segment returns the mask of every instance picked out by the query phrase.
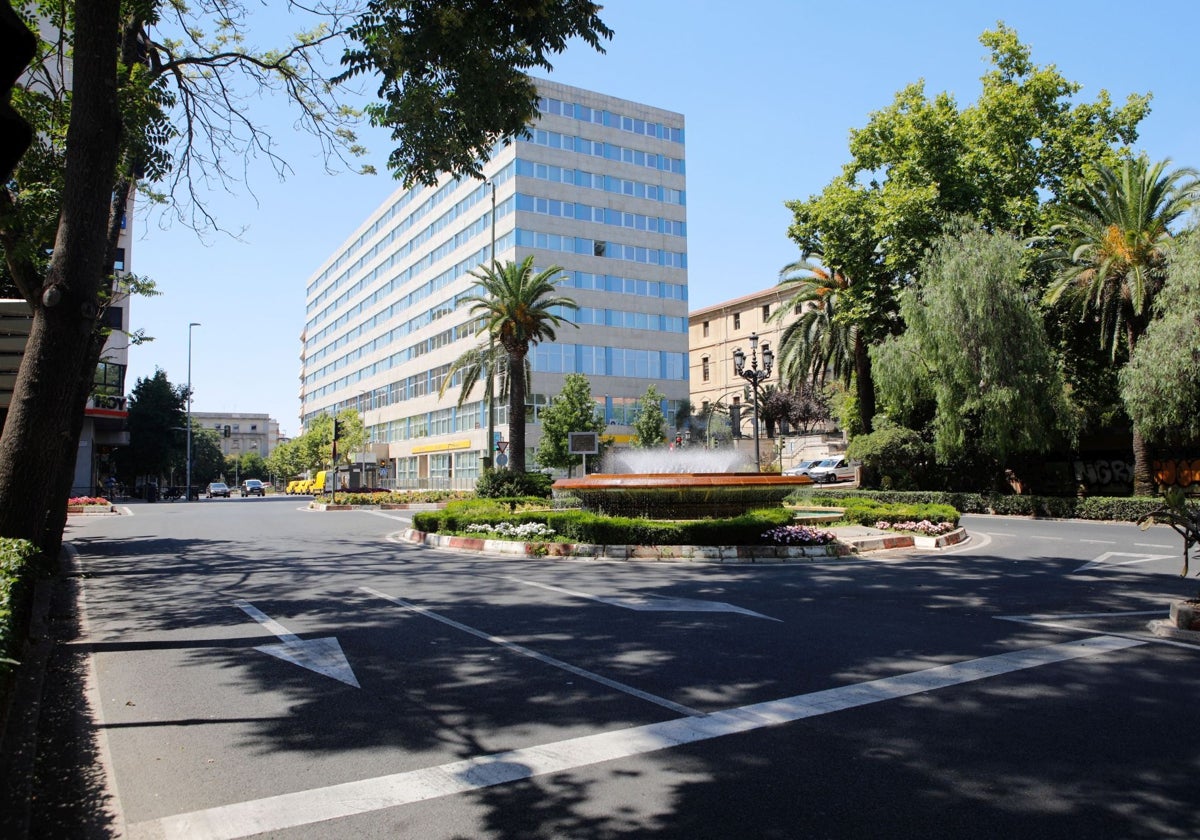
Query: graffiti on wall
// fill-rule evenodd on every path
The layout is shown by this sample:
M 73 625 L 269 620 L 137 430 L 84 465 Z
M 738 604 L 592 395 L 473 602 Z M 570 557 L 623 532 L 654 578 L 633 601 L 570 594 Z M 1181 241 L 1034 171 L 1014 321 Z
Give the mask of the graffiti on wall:
M 1076 481 L 1093 488 L 1116 484 L 1121 485 L 1132 485 L 1133 475 L 1132 464 L 1120 458 L 1107 459 L 1103 458 L 1088 460 L 1076 460 L 1073 464 Z
M 1200 458 L 1187 459 L 1183 458 L 1158 460 L 1152 461 L 1152 469 L 1155 482 L 1163 486 L 1177 486 L 1186 488 L 1200 483 Z

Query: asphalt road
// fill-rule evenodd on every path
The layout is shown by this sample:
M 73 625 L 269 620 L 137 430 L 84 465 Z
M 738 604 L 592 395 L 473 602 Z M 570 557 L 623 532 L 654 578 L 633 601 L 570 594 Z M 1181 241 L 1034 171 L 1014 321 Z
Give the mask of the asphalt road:
M 274 497 L 131 506 L 129 516 L 72 519 L 68 534 L 81 576 L 87 623 L 68 644 L 77 680 L 91 674 L 94 724 L 73 745 L 97 771 L 81 782 L 48 776 L 40 793 L 45 813 L 71 814 L 54 793 L 86 799 L 92 832 L 147 837 L 683 838 L 908 837 L 1200 837 L 1195 699 L 1200 691 L 1200 648 L 1153 638 L 1143 628 L 1174 598 L 1195 593 L 1197 581 L 1179 579 L 1181 541 L 1170 529 L 965 516 L 971 542 L 946 552 L 895 552 L 794 566 L 498 559 L 417 548 L 394 540 L 406 524 L 401 514 L 306 511 L 296 498 Z

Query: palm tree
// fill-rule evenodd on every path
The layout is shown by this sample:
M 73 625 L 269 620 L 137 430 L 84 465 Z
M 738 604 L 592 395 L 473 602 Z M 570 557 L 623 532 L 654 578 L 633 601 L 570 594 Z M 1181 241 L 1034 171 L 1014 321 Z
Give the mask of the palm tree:
M 555 294 L 557 283 L 563 278 L 561 266 L 554 265 L 538 273 L 534 272 L 532 256 L 528 256 L 519 265 L 511 261 L 502 265 L 498 260 L 472 274 L 478 279 L 481 293 L 463 297 L 463 302 L 470 304 L 470 312 L 479 318 L 485 332 L 504 349 L 508 371 L 525 370 L 529 348 L 542 341 L 556 340 L 555 328 L 569 322 L 554 312 L 555 308 L 575 310 L 579 308 L 572 299 Z M 525 376 L 509 376 L 508 383 L 511 470 L 525 472 L 525 408 L 527 384 Z
M 838 318 L 838 292 L 848 287 L 849 283 L 842 275 L 828 270 L 815 263 L 803 259 L 785 266 L 781 271 L 780 285 L 790 287 L 793 291 L 786 303 L 776 309 L 770 320 L 782 321 L 798 310 L 799 316 L 785 327 L 780 337 L 778 359 L 780 381 L 792 385 L 807 381 L 823 386 L 829 374 L 849 385 L 854 369 L 854 343 L 858 330 L 852 325 L 843 324 Z
M 1086 186 L 1080 197 L 1061 208 L 1062 222 L 1054 227 L 1066 247 L 1054 256 L 1064 267 L 1046 293 L 1045 300 L 1052 305 L 1061 300 L 1075 305 L 1084 313 L 1093 312 L 1099 317 L 1101 345 L 1111 347 L 1114 361 L 1121 347 L 1130 355 L 1151 320 L 1151 304 L 1165 281 L 1166 253 L 1172 238 L 1169 226 L 1200 203 L 1200 182 L 1197 171 L 1188 167 L 1168 171 L 1169 159 L 1151 165 L 1146 155 L 1125 159 L 1118 169 L 1101 167 L 1097 182 Z M 1135 424 L 1133 434 L 1135 495 L 1153 493 L 1147 446 Z
M 446 391 L 458 377 L 461 387 L 456 405 L 460 410 L 480 381 L 484 381 L 484 396 L 485 410 L 489 412 L 488 425 L 489 437 L 493 434 L 492 402 L 496 384 L 496 376 L 499 375 L 499 399 L 508 399 L 510 381 L 507 352 L 488 335 L 477 346 L 467 350 L 452 362 L 439 388 L 439 397 L 444 397 Z M 523 372 L 527 391 L 532 375 L 530 362 L 526 357 Z M 489 450 L 492 444 L 489 440 Z
M 824 384 L 828 372 L 848 386 L 853 377 L 863 432 L 870 433 L 875 412 L 875 394 L 869 350 L 871 342 L 868 334 L 885 334 L 895 328 L 894 312 L 880 305 L 870 314 L 875 320 L 871 324 L 844 312 L 843 299 L 853 295 L 853 281 L 840 272 L 824 268 L 805 257 L 784 267 L 781 271 L 780 286 L 793 286 L 795 291 L 785 305 L 778 308 L 772 319 L 783 320 L 799 308 L 801 316 L 781 332 L 779 347 L 780 381 L 796 385 L 808 379 L 815 384 Z M 807 256 L 822 260 L 819 252 Z

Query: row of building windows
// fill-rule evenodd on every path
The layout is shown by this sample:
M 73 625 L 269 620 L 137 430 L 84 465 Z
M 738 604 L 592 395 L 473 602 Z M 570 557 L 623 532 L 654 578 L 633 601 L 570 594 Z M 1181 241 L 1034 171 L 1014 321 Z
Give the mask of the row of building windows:
M 687 268 L 687 253 L 628 245 L 616 242 L 560 235 L 522 229 L 516 229 L 516 246 L 594 256 L 673 268 Z
M 366 251 L 362 250 L 366 243 L 412 202 L 418 188 L 406 192 L 379 218 L 339 255 L 337 259 L 308 285 L 306 293 L 311 296 L 336 274 L 338 278 L 309 303 L 308 312 L 333 293 L 399 237 L 404 235 L 422 218 L 430 213 L 461 185 L 461 179 L 454 179 L 432 193 L 383 239 Z M 640 167 L 683 174 L 685 169 L 683 160 L 554 132 L 535 130 L 529 138 L 520 138 L 525 142 L 625 163 Z M 652 199 L 658 193 L 658 200 L 683 204 L 683 192 L 630 180 L 604 177 L 570 169 L 560 171 L 560 181 L 567 172 L 582 181 L 586 175 L 591 181 L 590 186 L 608 191 Z M 425 241 L 436 231 L 490 195 L 491 186 L 482 184 L 424 231 L 413 238 L 417 241 Z M 502 168 L 491 180 L 499 186 L 512 177 L 517 163 L 512 163 Z M 520 161 L 522 169 L 539 177 L 536 164 Z
M 614 376 L 661 380 L 687 381 L 687 354 L 656 350 L 640 350 L 629 348 L 555 343 L 536 345 L 528 354 L 534 372 L 559 373 L 580 373 L 586 375 Z
M 439 219 L 410 239 L 401 243 L 368 272 L 347 287 L 333 301 L 327 301 L 330 296 L 325 290 L 305 308 L 309 314 L 307 326 L 312 328 L 377 281 L 389 271 L 411 256 L 413 252 L 433 238 L 434 234 L 446 227 Z M 435 246 L 432 250 L 404 269 L 388 282 L 395 288 L 397 281 L 402 285 L 427 268 L 474 238 L 483 234 L 489 230 L 492 217 L 489 210 L 484 212 L 449 238 Z M 496 216 L 503 217 L 512 212 L 514 202 L 511 197 L 497 205 Z M 315 305 L 325 303 L 320 312 L 312 315 Z M 380 250 L 378 244 L 371 251 Z
M 581 307 L 576 310 L 564 309 L 554 312 L 569 322 L 585 325 L 596 325 L 616 328 L 648 330 L 671 333 L 687 333 L 687 318 L 683 316 L 674 316 L 650 313 L 587 307 Z
M 311 386 L 357 360 L 396 345 L 403 337 L 454 310 L 469 292 L 463 292 L 453 301 L 417 316 L 351 349 L 343 355 L 317 368 L 313 365 L 322 358 L 328 357 L 330 348 L 343 346 L 348 340 L 341 339 L 307 359 L 303 381 L 306 386 Z M 589 307 L 574 309 L 555 307 L 555 314 L 571 323 L 674 333 L 687 333 L 686 317 Z M 414 359 L 453 342 L 472 337 L 475 333 L 476 321 L 468 321 L 391 353 L 386 361 L 386 369 Z M 382 313 L 369 320 L 375 322 Z M 363 329 L 355 329 L 354 333 L 360 334 Z
M 423 300 L 476 268 L 488 259 L 491 246 L 486 246 L 412 290 L 380 311 L 370 315 L 364 314 L 403 286 L 408 276 L 398 276 L 351 307 L 313 334 L 306 334 L 304 344 L 306 362 L 328 353 L 330 349 L 345 345 L 353 338 L 392 319 L 401 317 Z M 405 321 L 401 326 L 405 333 L 435 321 L 453 307 L 453 302 L 442 302 Z M 497 251 L 512 247 L 514 235 L 510 232 L 497 239 L 496 246 Z M 335 339 L 329 347 L 316 349 L 339 330 L 351 324 L 355 325 L 345 334 Z
M 486 402 L 473 400 L 460 408 L 454 407 L 426 412 L 367 427 L 370 443 L 382 444 L 471 431 L 486 428 Z M 633 425 L 641 408 L 641 399 L 637 397 L 620 398 L 603 396 L 595 398 L 595 417 L 604 419 L 607 424 L 629 426 Z M 542 411 L 551 404 L 553 396 L 544 394 L 530 394 L 526 402 L 526 421 L 531 424 L 540 424 Z M 666 418 L 675 417 L 685 400 L 663 400 L 661 407 Z M 508 407 L 506 402 L 498 400 L 495 406 L 496 414 L 495 423 L 501 426 L 508 424 Z M 315 415 L 305 418 L 306 424 Z
M 518 138 L 518 142 L 526 142 L 549 148 L 559 149 L 598 158 L 625 163 L 640 167 L 680 174 L 685 174 L 685 163 L 683 159 L 673 158 L 666 155 L 625 147 L 581 137 L 536 128 L 526 137 Z
M 449 181 L 431 194 L 381 240 L 367 251 L 363 251 L 365 244 L 377 235 L 394 218 L 409 205 L 418 193 L 424 191 L 424 187 L 415 187 L 402 195 L 352 243 L 343 249 L 334 262 L 307 285 L 306 296 L 310 296 L 333 276 L 338 275 L 331 285 L 320 294 L 319 300 L 341 287 L 364 266 L 381 253 L 390 243 L 413 227 L 415 223 L 429 214 L 462 184 L 460 178 Z M 490 187 L 482 183 L 447 212 L 459 215 L 467 208 L 490 196 Z M 513 176 L 514 164 L 508 164 L 493 176 L 492 181 L 500 186 Z
M 557 217 L 590 222 L 682 237 L 686 237 L 686 223 L 682 221 L 633 213 L 607 208 L 518 193 L 516 197 L 516 210 Z
M 515 207 L 520 210 L 575 219 L 585 219 L 605 224 L 677 236 L 686 238 L 686 222 L 629 213 L 522 194 L 515 196 Z M 327 318 L 376 281 L 391 268 L 448 224 L 447 218 L 457 217 L 476 202 L 465 199 L 456 205 L 456 210 L 440 218 L 394 252 L 309 318 L 306 324 L 306 341 L 319 341 L 314 330 Z M 416 275 L 475 237 L 481 235 L 490 227 L 491 217 L 486 212 L 464 229 L 388 281 L 373 297 L 392 292 L 402 286 Z M 659 262 L 644 249 L 610 243 L 582 245 L 575 253 L 585 253 L 653 264 L 684 266 L 673 262 Z M 514 199 L 508 198 L 496 207 L 496 215 L 501 218 L 513 211 Z M 329 298 L 336 284 L 309 303 L 308 311 Z M 377 255 L 383 242 L 372 247 L 372 255 Z M 356 261 L 355 268 L 360 267 L 362 261 Z M 338 326 L 336 322 L 325 328 Z M 346 278 L 339 278 L 339 285 Z
M 688 297 L 686 284 L 671 283 L 576 271 L 565 271 L 567 278 L 561 285 L 567 287 L 670 300 L 686 301 Z
M 315 364 L 365 334 L 408 312 L 415 303 L 462 275 L 459 265 L 380 311 L 357 321 L 351 329 L 327 345 L 306 355 L 306 365 Z M 565 270 L 561 287 L 603 291 L 633 296 L 687 301 L 687 285 Z M 462 292 L 453 299 L 440 302 L 399 324 L 364 347 L 364 352 L 370 352 L 388 345 L 452 312 L 466 292 Z M 340 319 L 306 340 L 305 347 L 310 348 L 329 336 L 345 320 Z M 351 315 L 360 315 L 379 295 L 373 295 L 371 299 L 360 303 L 344 317 L 348 321 Z M 458 340 L 475 334 L 469 326 L 457 328 L 450 340 Z M 504 247 L 512 240 L 510 234 L 501 239 Z M 673 326 L 662 331 L 674 331 Z
M 686 206 L 686 191 L 655 184 L 592 173 L 587 171 L 533 162 L 518 157 L 516 164 L 516 172 L 518 176 L 529 177 L 554 183 L 559 183 L 680 206 Z
M 567 102 L 549 97 L 540 97 L 538 101 L 538 110 L 543 114 L 561 116 L 671 142 L 684 143 L 684 129 L 592 108 L 576 103 Z
M 534 372 L 577 373 L 588 375 L 616 376 L 660 380 L 687 381 L 687 353 L 567 344 L 539 344 L 531 350 L 529 358 Z M 312 403 L 351 387 L 365 379 L 388 370 L 394 366 L 392 356 L 305 392 L 305 403 Z M 436 392 L 433 382 L 439 374 L 433 371 L 406 377 L 388 387 L 386 399 L 381 406 Z M 444 377 L 447 369 L 444 365 L 436 370 Z M 355 401 L 352 397 L 346 404 L 352 405 Z

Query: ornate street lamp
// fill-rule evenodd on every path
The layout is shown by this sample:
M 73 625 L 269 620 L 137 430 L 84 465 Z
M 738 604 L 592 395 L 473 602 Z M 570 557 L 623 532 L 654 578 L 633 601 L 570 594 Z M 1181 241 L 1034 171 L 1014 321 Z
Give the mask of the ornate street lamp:
M 759 346 L 757 333 L 752 333 L 750 337 L 750 367 L 746 368 L 746 355 L 739 346 L 733 352 L 733 357 L 735 374 L 747 380 L 751 386 L 754 415 L 753 424 L 756 470 L 761 471 L 761 462 L 759 432 L 759 385 L 770 377 L 773 365 L 774 355 L 766 341 Z M 759 351 L 762 357 L 762 367 L 760 370 L 758 359 Z

